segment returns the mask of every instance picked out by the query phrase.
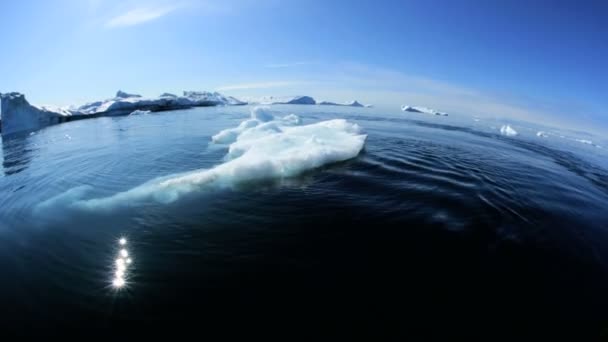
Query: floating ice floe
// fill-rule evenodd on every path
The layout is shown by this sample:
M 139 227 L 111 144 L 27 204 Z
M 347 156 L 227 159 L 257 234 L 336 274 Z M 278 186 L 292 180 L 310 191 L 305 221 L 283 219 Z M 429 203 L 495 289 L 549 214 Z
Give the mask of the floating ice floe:
M 86 186 L 74 188 L 39 205 L 38 210 L 48 210 L 58 206 L 81 210 L 97 211 L 132 206 L 144 202 L 171 203 L 188 194 L 219 188 L 229 188 L 254 181 L 289 178 L 325 165 L 350 159 L 356 157 L 364 147 L 366 136 L 358 125 L 342 119 L 336 119 L 303 125 L 300 118 L 293 114 L 282 117 L 277 117 L 268 112 L 267 108 L 253 108 L 251 117 L 241 123 L 238 127 L 224 130 L 213 136 L 213 142 L 227 146 L 227 154 L 224 162 L 212 168 L 171 175 L 150 181 L 127 191 L 105 197 L 84 199 L 92 189 Z
M 414 106 L 409 106 L 403 105 L 401 108 L 402 111 L 408 112 L 421 113 L 440 116 L 448 116 L 448 114 L 447 113 L 438 111 L 430 108 Z
M 548 137 L 548 134 L 546 132 L 542 131 L 538 131 L 536 134 L 537 137 L 541 137 L 544 138 Z
M 515 130 L 509 125 L 504 125 L 500 128 L 500 132 L 502 135 L 509 136 L 517 136 L 518 134 L 519 133 Z

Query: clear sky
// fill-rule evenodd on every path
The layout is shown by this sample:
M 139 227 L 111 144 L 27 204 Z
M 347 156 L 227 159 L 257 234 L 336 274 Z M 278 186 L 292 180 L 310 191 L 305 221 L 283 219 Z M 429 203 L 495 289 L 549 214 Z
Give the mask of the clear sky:
M 391 108 L 404 104 L 421 105 L 455 113 L 566 122 L 608 127 L 608 7 L 608 1 L 486 1 L 377 1 L 201 0 L 125 0 L 25 0 L 2 2 L 0 14 L 0 92 L 15 91 L 24 92 L 31 103 L 65 105 L 111 97 L 118 89 L 150 96 L 185 90 L 216 90 L 239 97 L 269 95 L 311 95 L 318 100 L 346 101 L 353 99 Z

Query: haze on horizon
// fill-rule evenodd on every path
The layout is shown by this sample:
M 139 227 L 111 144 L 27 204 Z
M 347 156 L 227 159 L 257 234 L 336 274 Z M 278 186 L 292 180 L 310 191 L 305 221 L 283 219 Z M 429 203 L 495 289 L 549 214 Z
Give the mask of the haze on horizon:
M 32 104 L 72 105 L 110 97 L 119 89 L 152 97 L 167 92 L 179 93 L 183 90 L 215 90 L 237 97 L 299 95 L 310 95 L 319 100 L 346 101 L 355 99 L 384 108 L 397 108 L 402 104 L 427 106 L 454 113 L 519 119 L 556 124 L 574 125 L 599 130 L 608 127 L 606 115 L 608 84 L 608 23 L 605 19 L 608 7 L 606 2 L 524 1 L 494 2 L 480 1 L 319 1 L 237 0 L 219 1 L 65 0 L 41 1 L 6 2 L 0 15 L 0 28 L 3 33 L 3 51 L 0 55 L 0 92 L 17 91 L 24 93 Z

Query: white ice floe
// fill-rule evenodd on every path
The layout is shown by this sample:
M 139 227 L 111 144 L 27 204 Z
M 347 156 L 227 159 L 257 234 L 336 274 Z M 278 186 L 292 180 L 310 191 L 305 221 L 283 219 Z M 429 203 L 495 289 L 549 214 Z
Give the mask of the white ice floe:
M 265 108 L 254 108 L 251 116 L 234 129 L 224 130 L 213 137 L 216 144 L 226 144 L 228 151 L 224 162 L 209 169 L 202 169 L 180 174 L 176 174 L 150 181 L 127 191 L 107 197 L 83 199 L 92 188 L 80 187 L 69 190 L 63 194 L 41 203 L 39 210 L 61 206 L 84 210 L 109 210 L 120 207 L 132 206 L 142 202 L 152 201 L 162 203 L 169 203 L 189 194 L 215 188 L 230 188 L 247 182 L 271 179 L 281 179 L 295 176 L 309 170 L 328 164 L 355 158 L 363 148 L 366 138 L 358 125 L 342 119 L 335 119 L 302 126 L 300 118 L 293 114 L 280 118 L 270 115 Z
M 403 105 L 401 108 L 402 111 L 418 113 L 422 113 L 427 114 L 441 116 L 448 116 L 448 114 L 447 113 L 438 111 L 430 108 L 415 106 L 409 106 Z
M 519 133 L 515 130 L 509 125 L 504 125 L 500 128 L 500 132 L 502 135 L 511 136 L 517 136 L 518 134 Z
M 548 137 L 548 134 L 546 132 L 542 131 L 538 131 L 536 135 L 538 136 L 536 137 L 540 137 L 544 138 Z

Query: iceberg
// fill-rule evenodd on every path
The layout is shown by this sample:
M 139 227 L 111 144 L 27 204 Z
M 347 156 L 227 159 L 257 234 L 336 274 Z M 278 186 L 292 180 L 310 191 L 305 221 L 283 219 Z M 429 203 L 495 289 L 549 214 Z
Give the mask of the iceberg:
M 116 95 L 116 98 L 127 98 L 136 97 L 140 98 L 143 96 L 135 94 L 131 94 L 124 92 L 120 90 L 119 90 Z
M 513 129 L 510 125 L 504 125 L 500 128 L 500 132 L 502 135 L 511 136 L 517 136 L 518 134 L 518 132 Z
M 173 98 L 177 98 L 177 95 L 176 95 L 169 93 L 164 93 L 159 96 L 160 97 L 166 97 Z
M 548 137 L 548 134 L 546 132 L 542 131 L 538 131 L 536 135 L 538 137 L 544 138 Z
M 56 108 L 47 106 L 35 106 L 28 103 L 23 94 L 17 93 L 0 94 L 1 102 L 0 121 L 2 119 L 1 134 L 9 134 L 22 131 L 35 130 L 47 126 L 74 120 L 102 116 L 110 116 L 127 115 L 139 111 L 147 111 L 154 112 L 205 106 L 234 105 L 243 105 L 247 103 L 234 98 L 215 92 L 184 91 L 183 96 L 179 97 L 175 95 L 166 93 L 157 98 L 145 98 L 140 95 L 132 94 L 119 90 L 114 98 L 88 103 L 79 107 Z
M 78 114 L 66 108 L 56 108 L 41 106 L 40 107 L 29 104 L 24 95 L 16 92 L 0 94 L 0 105 L 1 111 L 0 115 L 1 123 L 1 129 L 3 134 L 8 134 L 23 131 L 29 131 L 38 129 L 47 126 L 56 124 L 78 118 Z
M 444 112 L 437 111 L 433 109 L 424 107 L 402 105 L 401 110 L 404 111 L 417 113 L 421 113 L 440 116 L 448 116 L 448 114 Z
M 152 112 L 148 110 L 136 110 L 132 112 L 128 115 L 142 115 L 149 114 Z
M 308 96 L 296 96 L 284 102 L 278 102 L 274 104 L 297 104 L 312 105 L 316 104 L 316 102 L 312 97 Z
M 250 117 L 235 128 L 222 131 L 213 138 L 215 142 L 227 147 L 227 154 L 223 162 L 212 168 L 171 175 L 153 180 L 131 189 L 106 197 L 84 199 L 92 188 L 86 186 L 71 189 L 58 196 L 42 202 L 37 208 L 39 212 L 60 206 L 78 210 L 97 211 L 111 210 L 123 207 L 131 207 L 139 203 L 154 202 L 165 204 L 170 203 L 190 194 L 214 189 L 233 188 L 243 184 L 270 179 L 285 179 L 325 165 L 355 158 L 364 147 L 366 136 L 358 125 L 343 119 L 336 119 L 303 125 L 298 115 L 291 114 L 281 118 L 273 116 L 265 109 L 254 108 Z M 227 139 L 218 139 L 220 135 Z
M 592 141 L 584 139 L 574 139 L 575 141 L 585 144 L 590 145 L 594 145 L 594 143 Z
M 311 105 L 317 104 L 316 103 L 315 99 L 309 96 L 284 96 L 278 97 L 271 96 L 267 97 L 263 97 L 249 101 L 249 104 L 267 105 L 288 104 Z
M 343 103 L 338 103 L 327 101 L 322 101 L 317 104 L 321 105 L 325 105 L 340 106 L 359 107 L 366 107 L 368 108 L 372 105 L 364 105 L 355 100 L 354 101 Z

